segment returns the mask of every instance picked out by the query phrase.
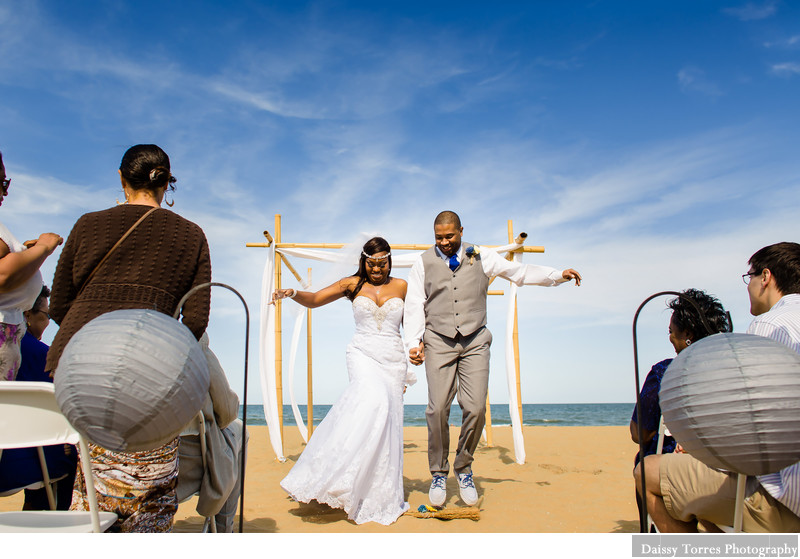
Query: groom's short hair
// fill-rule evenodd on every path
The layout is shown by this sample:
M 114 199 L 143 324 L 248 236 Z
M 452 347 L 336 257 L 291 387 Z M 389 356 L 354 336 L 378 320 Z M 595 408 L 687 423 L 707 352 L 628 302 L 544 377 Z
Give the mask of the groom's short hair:
M 448 224 L 453 224 L 459 229 L 462 227 L 461 222 L 459 217 L 456 213 L 452 211 L 447 210 L 439 213 L 435 219 L 434 226 Z

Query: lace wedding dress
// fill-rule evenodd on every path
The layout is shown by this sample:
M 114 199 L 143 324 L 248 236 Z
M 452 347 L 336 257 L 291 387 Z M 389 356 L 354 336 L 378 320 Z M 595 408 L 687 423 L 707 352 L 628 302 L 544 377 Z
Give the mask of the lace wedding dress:
M 316 429 L 296 464 L 280 484 L 296 501 L 307 502 L 314 500 L 345 511 L 350 519 L 359 524 L 371 521 L 389 525 L 408 509 L 403 490 L 403 386 L 416 380 L 410 371 L 400 332 L 404 302 L 399 298 L 391 298 L 381 306 L 365 296 L 357 296 L 352 304 L 356 328 L 354 337 L 347 348 L 346 358 L 350 384 Z

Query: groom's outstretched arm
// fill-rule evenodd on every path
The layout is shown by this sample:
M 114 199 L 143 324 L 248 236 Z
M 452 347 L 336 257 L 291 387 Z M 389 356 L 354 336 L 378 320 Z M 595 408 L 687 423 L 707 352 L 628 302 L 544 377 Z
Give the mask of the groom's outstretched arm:
M 425 301 L 424 284 L 424 267 L 420 256 L 414 263 L 410 271 L 408 279 L 408 285 L 405 303 L 403 324 L 406 350 L 412 363 L 419 366 L 424 360 L 424 351 L 422 342 L 425 326 L 425 314 L 424 305 Z
M 509 261 L 490 249 L 481 249 L 481 260 L 485 274 L 489 277 L 499 276 L 512 282 L 519 286 L 526 285 L 553 286 L 575 279 L 577 286 L 581 281 L 581 275 L 575 270 L 570 268 L 562 271 L 546 266 L 527 264 L 515 261 Z

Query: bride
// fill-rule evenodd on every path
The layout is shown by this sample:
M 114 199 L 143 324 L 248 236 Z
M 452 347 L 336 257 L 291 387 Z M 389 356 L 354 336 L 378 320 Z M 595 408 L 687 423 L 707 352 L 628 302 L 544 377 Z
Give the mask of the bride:
M 406 386 L 417 381 L 409 370 L 400 332 L 407 282 L 390 276 L 392 263 L 389 244 L 382 237 L 374 237 L 364 244 L 357 273 L 316 292 L 307 292 L 285 289 L 274 291 L 273 301 L 287 297 L 308 308 L 315 308 L 345 297 L 351 300 L 356 328 L 354 336 L 347 348 L 346 359 L 350 383 L 342 395 L 316 429 L 296 464 L 280 484 L 295 500 L 306 503 L 314 500 L 345 511 L 350 519 L 359 524 L 371 521 L 389 525 L 408 509 L 403 488 L 403 394 Z

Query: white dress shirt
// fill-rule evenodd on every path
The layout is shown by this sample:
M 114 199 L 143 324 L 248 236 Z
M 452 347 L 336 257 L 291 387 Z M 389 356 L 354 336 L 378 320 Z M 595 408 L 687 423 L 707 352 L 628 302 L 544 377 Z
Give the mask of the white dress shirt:
M 0 322 L 10 324 L 19 324 L 24 322 L 23 312 L 32 308 L 42 289 L 43 283 L 41 272 L 37 269 L 29 279 L 13 290 L 0 294 Z M 0 238 L 8 247 L 10 252 L 16 253 L 26 250 L 25 246 L 0 222 Z
M 800 294 L 789 294 L 784 296 L 767 312 L 755 317 L 748 328 L 747 333 L 771 338 L 783 344 L 800 353 Z M 800 516 L 800 462 L 778 472 L 757 477 L 762 486 L 777 500 L 783 504 L 795 514 Z
M 507 260 L 491 249 L 475 245 L 475 249 L 479 252 L 483 270 L 487 277 L 499 276 L 512 282 L 519 286 L 526 285 L 553 286 L 570 281 L 562 277 L 562 272 L 550 267 L 526 264 Z M 424 290 L 425 270 L 420 254 L 412 266 L 409 274 L 404 315 L 404 329 L 407 348 L 417 347 L 422 339 L 425 328 L 425 314 L 424 305 L 426 298 Z M 465 249 L 462 243 L 458 255 L 458 262 L 462 264 L 465 257 Z M 436 254 L 446 261 L 450 259 L 435 246 Z

